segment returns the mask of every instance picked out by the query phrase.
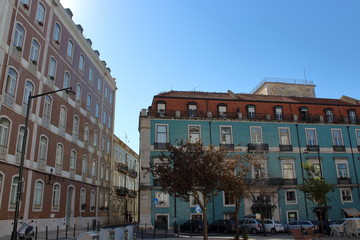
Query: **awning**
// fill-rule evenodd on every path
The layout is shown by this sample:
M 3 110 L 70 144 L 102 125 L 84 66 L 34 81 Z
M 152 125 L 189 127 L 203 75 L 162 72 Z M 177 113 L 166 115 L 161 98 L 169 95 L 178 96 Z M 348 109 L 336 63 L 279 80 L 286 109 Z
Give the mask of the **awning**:
M 360 216 L 360 212 L 355 208 L 343 208 L 342 210 L 349 216 L 355 217 L 353 216 Z

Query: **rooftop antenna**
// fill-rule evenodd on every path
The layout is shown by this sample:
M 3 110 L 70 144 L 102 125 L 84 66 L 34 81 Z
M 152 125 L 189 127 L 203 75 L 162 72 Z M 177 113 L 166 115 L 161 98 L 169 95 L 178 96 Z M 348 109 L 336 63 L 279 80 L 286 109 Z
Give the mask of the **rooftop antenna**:
M 305 68 L 303 68 L 304 76 L 304 83 L 306 84 L 307 81 Z
M 198 88 L 201 84 L 199 84 L 194 88 L 193 87 L 192 91 L 195 91 L 197 87 Z
M 124 131 L 125 135 L 125 141 L 127 145 L 129 142 L 128 137 L 126 131 Z

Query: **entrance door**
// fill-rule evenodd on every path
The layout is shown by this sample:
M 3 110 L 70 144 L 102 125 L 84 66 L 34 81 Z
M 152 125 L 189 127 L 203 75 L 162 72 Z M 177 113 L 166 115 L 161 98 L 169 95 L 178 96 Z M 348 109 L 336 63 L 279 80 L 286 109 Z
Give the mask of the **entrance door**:
M 70 186 L 68 189 L 67 193 L 66 208 L 66 225 L 71 226 L 72 224 L 72 222 L 71 221 L 74 216 L 74 187 Z
M 168 215 L 157 215 L 156 218 L 156 224 L 158 229 L 167 229 L 168 225 Z

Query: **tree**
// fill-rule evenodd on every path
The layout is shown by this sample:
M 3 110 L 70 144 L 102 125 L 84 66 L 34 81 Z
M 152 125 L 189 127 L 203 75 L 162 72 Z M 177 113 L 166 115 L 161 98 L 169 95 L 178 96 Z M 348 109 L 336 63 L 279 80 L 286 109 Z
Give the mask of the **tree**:
M 235 220 L 236 232 L 235 239 L 238 240 L 239 238 L 239 227 L 238 229 L 239 221 L 238 216 L 240 207 L 241 199 L 247 196 L 249 185 L 247 179 L 248 174 L 251 169 L 251 165 L 252 157 L 248 155 L 239 156 L 241 155 L 235 155 L 230 158 L 229 160 L 229 156 L 225 164 L 226 166 L 224 170 L 223 175 L 221 178 L 221 185 L 220 190 L 224 191 L 228 198 L 234 201 L 235 208 L 234 215 Z
M 189 201 L 191 195 L 202 209 L 204 225 L 204 239 L 208 240 L 207 209 L 207 205 L 208 203 L 214 195 L 218 194 L 218 189 L 220 189 L 220 181 L 226 166 L 224 159 L 226 158 L 227 152 L 223 149 L 216 149 L 212 146 L 205 147 L 200 143 L 181 143 L 177 146 L 169 145 L 167 148 L 167 152 L 162 152 L 159 157 L 161 163 L 150 162 L 149 168 L 142 168 L 145 170 L 152 173 L 154 177 L 158 180 L 161 186 L 162 190 L 170 195 L 181 199 L 185 201 Z M 200 198 L 202 194 L 203 199 Z
M 320 211 L 320 215 L 321 229 L 324 233 L 324 228 L 322 216 L 322 213 L 324 213 L 325 219 L 327 222 L 327 203 L 330 199 L 327 197 L 327 193 L 334 189 L 334 185 L 327 182 L 322 176 L 320 170 L 317 165 L 313 165 L 309 160 L 304 164 L 304 168 L 308 176 L 304 178 L 304 184 L 299 185 L 299 189 L 305 193 L 305 197 L 309 200 L 317 203 L 317 206 Z

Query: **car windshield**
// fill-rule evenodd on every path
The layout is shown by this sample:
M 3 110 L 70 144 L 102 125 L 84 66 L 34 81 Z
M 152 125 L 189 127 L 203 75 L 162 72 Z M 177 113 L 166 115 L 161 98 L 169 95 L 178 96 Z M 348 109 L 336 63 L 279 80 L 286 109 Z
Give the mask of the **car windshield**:
M 278 221 L 274 221 L 275 224 L 280 224 L 280 222 Z

